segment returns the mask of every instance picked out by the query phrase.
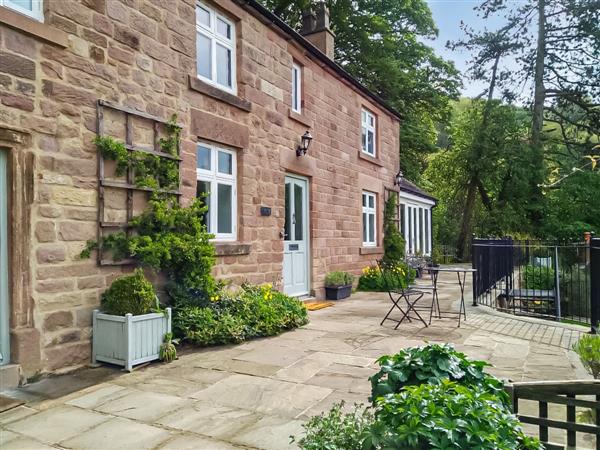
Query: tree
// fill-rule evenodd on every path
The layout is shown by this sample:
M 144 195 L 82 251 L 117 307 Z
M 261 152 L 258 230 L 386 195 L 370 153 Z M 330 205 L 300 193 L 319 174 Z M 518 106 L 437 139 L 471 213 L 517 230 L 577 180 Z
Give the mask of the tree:
M 403 114 L 401 138 L 401 164 L 407 178 L 417 181 L 425 166 L 426 154 L 436 150 L 436 124 L 447 120 L 450 112 L 449 101 L 458 96 L 459 75 L 453 65 L 439 57 L 422 41 L 437 36 L 437 30 L 430 11 L 425 0 L 385 0 L 376 2 L 368 0 L 326 0 L 331 13 L 331 27 L 336 36 L 335 60 L 359 80 Z M 310 6 L 310 0 L 262 0 L 266 5 L 294 27 L 299 28 L 301 12 Z

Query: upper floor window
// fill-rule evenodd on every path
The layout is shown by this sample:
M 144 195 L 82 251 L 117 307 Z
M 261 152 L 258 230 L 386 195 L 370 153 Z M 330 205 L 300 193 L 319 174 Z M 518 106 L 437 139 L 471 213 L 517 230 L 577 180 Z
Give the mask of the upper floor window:
M 374 114 L 364 109 L 363 109 L 361 114 L 362 130 L 362 151 L 367 154 L 374 157 L 376 156 L 376 130 L 377 126 L 376 122 L 376 118 Z
M 292 110 L 297 113 L 301 113 L 302 105 L 301 106 L 302 98 L 302 73 L 301 68 L 298 64 L 294 63 L 292 67 Z
M 235 93 L 236 89 L 235 46 L 235 27 L 234 23 L 213 9 L 203 4 L 197 4 L 196 9 L 196 25 L 197 75 L 201 79 L 224 90 Z
M 368 247 L 372 247 L 376 246 L 377 238 L 377 234 L 376 230 L 377 224 L 376 216 L 377 212 L 376 201 L 376 194 L 366 191 L 362 191 L 362 216 L 363 238 L 363 246 Z
M 28 16 L 39 21 L 43 21 L 43 7 L 42 0 L 0 0 L 0 5 L 11 9 L 15 11 Z
M 236 174 L 237 164 L 235 151 L 230 150 L 199 142 L 197 146 L 197 197 L 204 197 L 204 203 L 208 206 L 208 210 L 204 218 L 204 222 L 209 232 L 215 235 L 216 240 L 236 240 L 237 210 L 237 178 Z

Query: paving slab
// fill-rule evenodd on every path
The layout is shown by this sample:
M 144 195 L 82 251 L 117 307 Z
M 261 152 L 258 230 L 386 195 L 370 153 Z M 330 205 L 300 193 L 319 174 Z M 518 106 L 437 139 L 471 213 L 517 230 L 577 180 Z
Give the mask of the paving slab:
M 263 418 L 256 423 L 243 430 L 232 438 L 232 442 L 243 445 L 255 447 L 266 450 L 277 450 L 298 449 L 297 445 L 290 442 L 290 436 L 295 436 L 300 437 L 303 431 L 302 426 L 303 421 L 297 420 L 289 420 L 282 418 L 269 416 Z
M 67 440 L 61 442 L 60 445 L 69 448 L 81 450 L 98 450 L 102 449 L 119 450 L 135 449 L 139 450 L 146 449 L 151 449 L 166 441 L 171 436 L 169 431 L 134 421 L 118 417 L 120 418 L 113 418 L 86 432 Z
M 277 415 L 292 418 L 324 398 L 332 392 L 330 388 L 293 383 L 272 379 L 248 376 L 239 374 L 224 379 L 210 387 L 193 395 L 194 398 L 207 401 L 226 406 L 241 408 L 267 414 Z
M 96 410 L 101 412 L 128 418 L 151 422 L 171 411 L 181 408 L 190 403 L 187 399 L 153 392 L 131 391 L 125 395 L 108 401 L 94 408 Z
M 104 422 L 108 421 L 110 417 L 99 413 L 70 406 L 64 405 L 44 411 L 17 421 L 10 423 L 5 426 L 8 430 L 51 444 L 60 442 L 83 433 L 96 426 Z
M 239 450 L 242 448 L 228 443 L 191 434 L 187 434 L 185 435 L 179 435 L 164 443 L 159 446 L 158 449 L 163 450 L 196 450 L 200 449 L 221 450 Z

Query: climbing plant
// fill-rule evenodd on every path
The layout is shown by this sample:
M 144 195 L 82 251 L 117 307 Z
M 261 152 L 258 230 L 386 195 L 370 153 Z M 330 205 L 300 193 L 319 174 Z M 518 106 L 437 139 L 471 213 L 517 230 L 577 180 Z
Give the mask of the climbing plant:
M 134 183 L 136 187 L 172 190 L 177 189 L 179 182 L 179 165 L 177 161 L 169 158 L 165 158 L 157 155 L 127 150 L 125 144 L 110 136 L 97 136 L 94 141 L 102 156 L 116 162 L 115 174 L 122 177 L 129 168 L 133 168 L 134 174 Z M 177 156 L 181 130 L 176 121 L 178 116 L 173 115 L 165 126 L 166 137 L 159 138 L 159 146 L 162 152 L 172 156 Z

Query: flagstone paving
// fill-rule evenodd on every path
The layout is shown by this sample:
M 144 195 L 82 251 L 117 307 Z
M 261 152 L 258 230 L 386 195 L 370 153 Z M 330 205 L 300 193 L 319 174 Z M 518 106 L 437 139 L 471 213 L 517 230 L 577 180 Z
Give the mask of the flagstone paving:
M 86 369 L 67 376 L 50 378 L 9 393 L 28 402 L 24 405 L 0 414 L 0 447 L 4 450 L 61 448 L 84 449 L 250 449 L 281 450 L 296 447 L 290 441 L 290 435 L 300 436 L 304 420 L 328 409 L 339 401 L 366 403 L 371 388 L 367 378 L 376 371 L 376 357 L 427 342 L 450 342 L 470 357 L 490 361 L 494 366 L 489 372 L 514 381 L 586 378 L 585 372 L 569 347 L 585 329 L 499 315 L 481 307 L 467 309 L 467 321 L 458 328 L 455 319 L 435 320 L 428 329 L 415 322 L 403 324 L 395 331 L 392 322 L 379 325 L 389 306 L 388 294 L 356 293 L 348 300 L 337 302 L 334 307 L 312 312 L 308 326 L 275 337 L 248 342 L 241 345 L 198 350 L 184 349 L 178 360 L 168 365 L 155 363 L 127 374 L 113 368 Z M 456 287 L 445 286 L 441 293 L 442 309 L 456 308 Z

